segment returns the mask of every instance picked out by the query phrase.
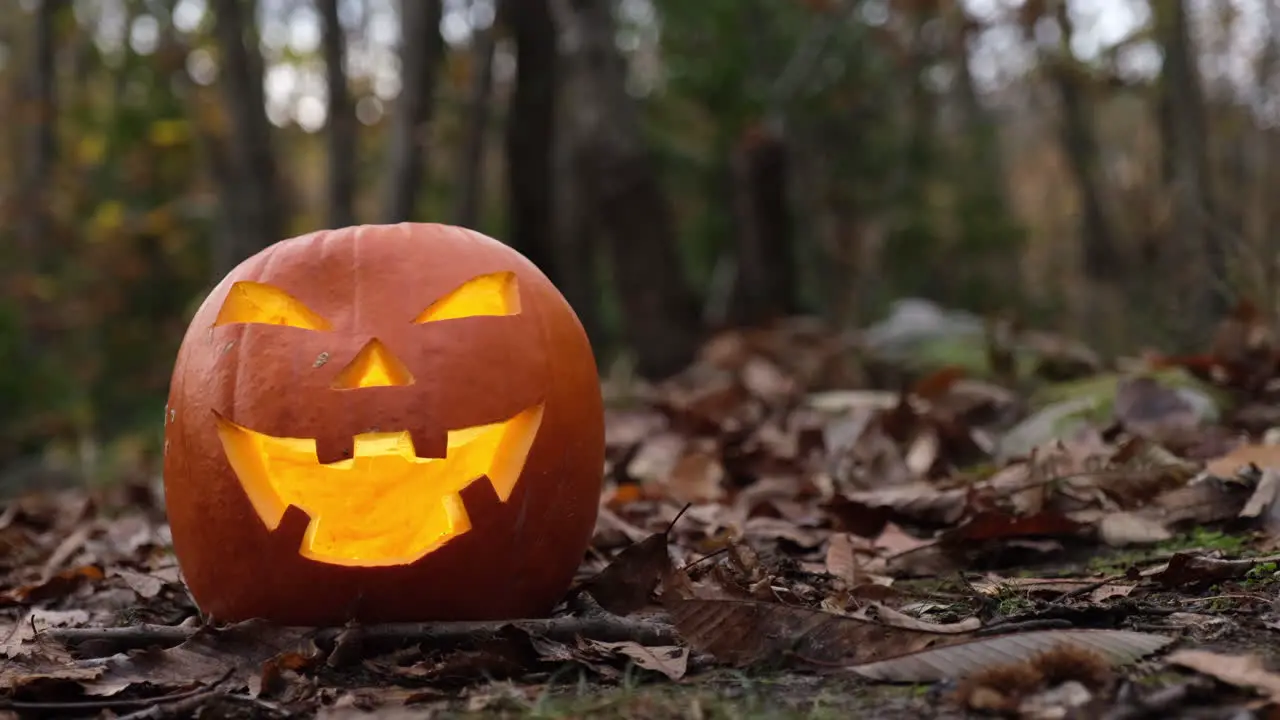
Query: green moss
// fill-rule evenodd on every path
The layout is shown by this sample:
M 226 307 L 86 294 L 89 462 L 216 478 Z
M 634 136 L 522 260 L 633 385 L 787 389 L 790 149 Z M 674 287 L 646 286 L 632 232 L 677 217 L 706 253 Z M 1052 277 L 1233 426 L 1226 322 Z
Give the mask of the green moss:
M 1156 545 L 1155 549 L 1159 552 L 1166 553 L 1194 549 L 1217 550 L 1229 555 L 1238 555 L 1246 553 L 1248 540 L 1247 536 L 1224 533 L 1220 531 L 1197 527 L 1186 533 L 1182 534 Z
M 1026 593 L 1019 591 L 1014 585 L 1002 585 L 998 587 L 994 598 L 997 604 L 997 611 L 1004 616 L 1018 615 L 1035 610 L 1035 604 Z
M 1057 403 L 1087 397 L 1101 399 L 1101 404 L 1096 410 L 1108 418 L 1113 411 L 1115 394 L 1121 380 L 1129 376 L 1123 373 L 1109 372 L 1071 381 L 1046 385 L 1033 392 L 1029 399 L 1031 407 L 1038 409 Z M 1224 408 L 1230 404 L 1230 398 L 1217 389 L 1203 383 L 1179 368 L 1169 368 L 1145 374 L 1161 384 L 1173 388 L 1189 388 L 1208 395 L 1217 407 Z

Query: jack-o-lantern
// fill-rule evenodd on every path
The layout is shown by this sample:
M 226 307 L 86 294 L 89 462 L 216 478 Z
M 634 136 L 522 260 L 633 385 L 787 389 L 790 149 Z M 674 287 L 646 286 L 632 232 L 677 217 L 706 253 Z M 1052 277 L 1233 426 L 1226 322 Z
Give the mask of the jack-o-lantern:
M 589 543 L 597 513 L 604 452 L 602 401 L 596 365 L 584 329 L 562 295 L 534 265 L 513 249 L 479 233 L 446 225 L 405 223 L 317 232 L 279 242 L 241 263 L 214 288 L 193 317 L 176 359 L 165 417 L 164 475 L 167 510 L 179 566 L 196 603 L 214 618 L 229 621 L 258 617 L 286 624 L 510 618 L 549 612 L 567 589 Z

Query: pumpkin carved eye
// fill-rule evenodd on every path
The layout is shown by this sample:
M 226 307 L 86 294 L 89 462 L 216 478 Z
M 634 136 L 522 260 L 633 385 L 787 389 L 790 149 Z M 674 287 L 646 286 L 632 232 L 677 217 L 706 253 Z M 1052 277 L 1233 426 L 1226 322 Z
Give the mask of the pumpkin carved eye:
M 418 324 L 453 319 L 481 316 L 501 316 L 518 315 L 521 311 L 519 292 L 515 274 L 511 272 L 498 272 L 473 278 L 434 303 L 413 320 Z
M 303 303 L 282 290 L 271 285 L 249 281 L 239 281 L 232 286 L 216 318 L 214 326 L 242 323 L 250 323 L 280 325 L 318 331 L 329 331 L 332 327 L 327 320 L 307 307 Z

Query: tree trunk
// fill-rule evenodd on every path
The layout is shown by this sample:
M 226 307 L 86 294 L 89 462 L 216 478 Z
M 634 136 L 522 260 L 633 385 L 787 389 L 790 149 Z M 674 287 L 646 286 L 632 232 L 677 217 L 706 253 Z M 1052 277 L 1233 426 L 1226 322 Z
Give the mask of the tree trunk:
M 328 96 L 327 116 L 328 120 L 328 183 L 327 188 L 328 222 L 331 229 L 355 225 L 354 206 L 356 175 L 356 152 L 357 126 L 350 96 L 345 68 L 346 45 L 345 32 L 341 24 L 338 10 L 339 0 L 319 0 L 319 8 L 323 23 L 323 50 L 325 59 Z
M 788 193 L 789 153 L 785 139 L 765 128 L 757 127 L 748 130 L 735 149 L 732 166 L 737 245 L 737 271 L 730 318 L 735 325 L 758 326 L 796 311 L 795 264 L 792 253 L 793 231 Z
M 414 217 L 417 199 L 426 178 L 425 167 L 427 160 L 430 122 L 434 108 L 436 79 L 439 62 L 443 52 L 443 41 L 440 31 L 442 0 L 401 0 L 401 34 L 400 53 L 402 86 L 395 107 L 388 160 L 388 194 L 384 221 L 391 223 L 410 220 Z
M 570 117 L 578 143 L 574 156 L 575 195 L 592 209 L 594 225 L 608 238 L 614 277 L 619 293 L 625 338 L 636 357 L 636 371 L 645 378 L 658 379 L 678 372 L 692 360 L 702 333 L 697 300 L 687 282 L 676 247 L 676 224 L 642 134 L 638 110 L 625 88 L 626 66 L 614 43 L 615 27 L 609 0 L 555 0 L 553 7 L 563 33 L 571 70 Z
M 500 19 L 496 17 L 491 25 L 473 36 L 470 63 L 472 74 L 457 170 L 454 175 L 458 179 L 454 223 L 461 226 L 476 228 L 479 220 L 484 174 L 484 148 L 488 137 L 492 107 L 493 66 Z
M 575 110 L 569 103 L 568 85 L 563 79 L 567 75 L 565 58 L 557 53 L 558 78 L 563 78 L 557 85 L 555 111 L 552 127 L 554 132 L 552 173 L 555 178 L 552 203 L 553 220 L 552 247 L 554 263 L 558 269 L 559 288 L 580 319 L 598 356 L 612 347 L 613 338 L 607 337 L 601 319 L 603 303 L 599 273 L 601 255 L 595 223 L 596 218 L 575 179 L 575 160 L 579 155 L 582 140 L 577 135 L 578 128 L 572 121 Z
M 246 257 L 282 238 L 285 217 L 276 164 L 271 145 L 271 131 L 265 108 L 262 60 L 255 43 L 247 43 L 246 36 L 253 22 L 255 3 L 236 0 L 210 0 L 214 15 L 213 32 L 220 54 L 219 80 L 230 126 L 230 140 L 227 159 L 233 179 L 222 199 L 224 220 L 229 225 L 226 240 L 215 257 L 215 273 L 224 274 Z
M 1087 97 L 1087 90 L 1070 47 L 1073 34 L 1073 27 L 1065 0 L 1059 0 L 1056 7 L 1056 15 L 1061 31 L 1059 58 L 1043 58 L 1062 105 L 1061 135 L 1064 152 L 1077 185 L 1082 209 L 1084 270 L 1088 278 L 1100 281 L 1114 281 L 1123 276 L 1117 234 L 1106 209 L 1104 182 L 1097 164 L 1100 156 L 1099 145 L 1092 122 L 1092 109 Z
M 55 59 L 56 55 L 55 27 L 59 13 L 70 5 L 66 0 L 42 0 L 36 10 L 33 43 L 33 57 L 28 73 L 24 96 L 30 112 L 26 116 L 26 161 L 22 174 L 23 206 L 20 211 L 21 221 L 19 235 L 25 256 L 32 259 L 38 269 L 55 254 L 46 247 L 50 238 L 47 196 L 57 152 L 56 123 L 57 112 L 56 103 Z
M 554 264 L 552 252 L 553 208 L 553 178 L 552 174 L 553 124 L 555 106 L 557 35 L 548 0 L 507 0 L 504 5 L 505 20 L 509 23 L 515 37 L 517 67 L 506 132 L 508 194 L 510 205 L 509 235 L 511 244 L 546 272 L 553 281 L 558 283 L 560 274 Z
M 1184 328 L 1189 345 L 1206 335 L 1228 306 L 1224 246 L 1213 226 L 1219 220 L 1208 163 L 1206 111 L 1190 33 L 1185 0 L 1169 0 L 1153 5 L 1157 33 L 1164 57 L 1160 81 L 1167 118 L 1160 126 L 1167 134 L 1162 144 L 1170 156 L 1165 166 L 1174 203 L 1174 246 L 1168 256 L 1169 268 L 1182 276 L 1182 287 L 1191 299 L 1192 307 L 1184 309 L 1192 324 Z

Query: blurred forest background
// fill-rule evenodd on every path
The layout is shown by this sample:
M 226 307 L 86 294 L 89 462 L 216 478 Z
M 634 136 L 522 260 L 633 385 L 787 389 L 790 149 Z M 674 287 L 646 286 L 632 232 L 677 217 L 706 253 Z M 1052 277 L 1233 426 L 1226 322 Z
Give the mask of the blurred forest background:
M 54 455 L 93 469 L 106 451 L 134 462 L 154 462 L 171 364 L 188 319 L 209 288 L 240 259 L 283 237 L 346 224 L 414 220 L 465 224 L 510 243 L 543 268 L 570 299 L 593 338 L 605 374 L 622 365 L 655 380 L 684 368 L 711 332 L 804 315 L 837 333 L 867 326 L 904 296 L 1065 332 L 1106 353 L 1196 346 L 1233 301 L 1248 296 L 1269 316 L 1274 307 L 1280 175 L 1280 1 L 1260 0 L 13 0 L 0 4 L 0 468 Z

